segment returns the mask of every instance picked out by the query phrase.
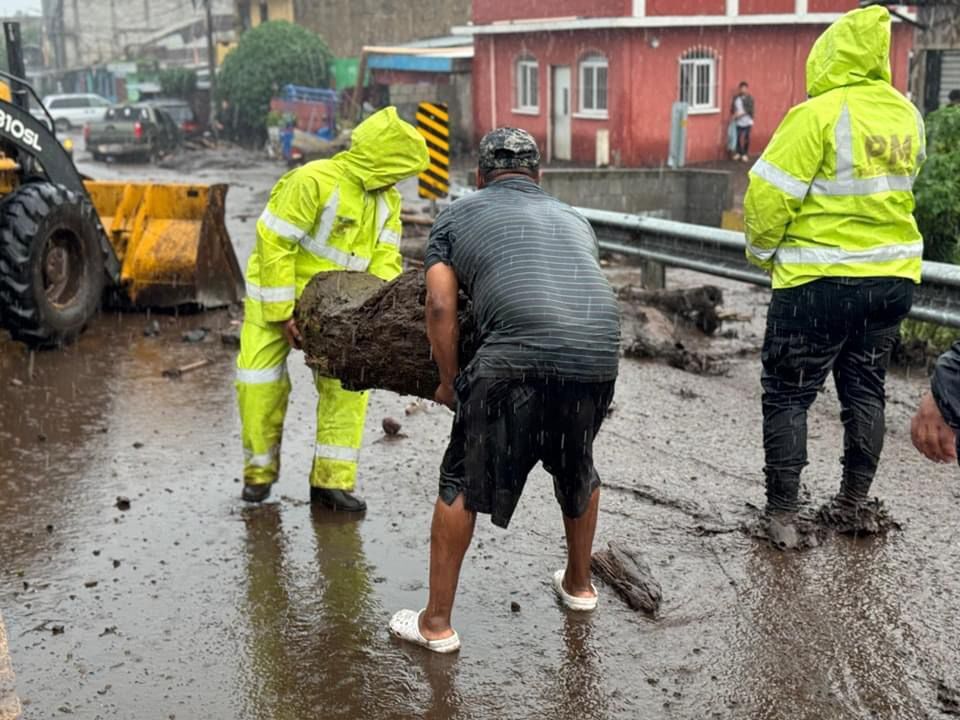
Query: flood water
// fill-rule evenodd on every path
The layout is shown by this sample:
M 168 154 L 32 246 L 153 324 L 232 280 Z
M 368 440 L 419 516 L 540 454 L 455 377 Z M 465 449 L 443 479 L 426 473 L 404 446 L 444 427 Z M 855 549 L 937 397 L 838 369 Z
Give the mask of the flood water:
M 310 375 L 295 353 L 289 362 L 295 387 L 287 420 L 282 477 L 269 504 L 251 508 L 240 502 L 241 453 L 233 387 L 233 349 L 223 346 L 214 331 L 205 343 L 181 343 L 185 329 L 227 327 L 231 318 L 223 314 L 161 319 L 161 335 L 144 338 L 145 316 L 102 316 L 73 348 L 30 356 L 18 344 L 0 343 L 0 603 L 25 718 L 379 718 L 928 718 L 942 715 L 937 686 L 960 687 L 960 554 L 957 527 L 960 468 L 929 465 L 910 446 L 908 423 L 926 380 L 900 373 L 889 380 L 888 440 L 875 485 L 904 530 L 873 539 L 834 538 L 808 553 L 780 554 L 737 530 L 763 501 L 759 361 L 754 355 L 734 360 L 726 377 L 697 376 L 657 364 L 623 361 L 614 412 L 600 433 L 595 456 L 604 481 L 597 548 L 614 539 L 641 550 L 663 587 L 662 611 L 655 620 L 634 612 L 602 584 L 598 611 L 585 617 L 564 611 L 551 593 L 550 575 L 564 563 L 563 529 L 547 475 L 535 470 L 509 530 L 501 531 L 481 517 L 465 565 L 453 620 L 464 644 L 457 656 L 438 656 L 394 642 L 385 626 L 395 609 L 423 607 L 430 517 L 451 415 L 440 407 L 404 416 L 410 398 L 374 392 L 367 421 L 359 490 L 370 506 L 362 521 L 315 511 L 307 504 L 314 415 Z M 828 387 L 811 411 L 808 486 L 815 501 L 825 499 L 838 483 L 842 442 L 835 391 Z M 756 316 L 742 331 L 760 328 L 765 294 L 729 284 L 728 306 Z M 173 381 L 162 376 L 163 369 L 210 356 L 212 364 Z M 401 419 L 406 439 L 386 441 L 379 426 L 384 415 Z M 129 510 L 117 508 L 118 495 L 130 499 Z M 244 232 L 233 218 L 235 241 Z

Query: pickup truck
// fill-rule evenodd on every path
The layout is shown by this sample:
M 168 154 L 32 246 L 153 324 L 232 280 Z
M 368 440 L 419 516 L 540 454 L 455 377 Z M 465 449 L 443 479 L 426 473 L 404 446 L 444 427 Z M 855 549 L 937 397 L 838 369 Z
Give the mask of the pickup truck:
M 137 157 L 148 159 L 158 158 L 176 148 L 180 141 L 180 134 L 176 124 L 165 111 L 146 103 L 115 105 L 108 109 L 103 120 L 88 123 L 84 128 L 85 148 L 91 152 L 94 160 L 99 161 L 114 157 Z

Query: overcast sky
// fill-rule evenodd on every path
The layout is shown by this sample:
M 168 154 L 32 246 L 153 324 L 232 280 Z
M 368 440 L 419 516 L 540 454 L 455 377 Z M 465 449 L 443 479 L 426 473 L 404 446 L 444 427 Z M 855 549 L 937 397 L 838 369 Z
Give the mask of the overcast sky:
M 20 11 L 29 12 L 39 14 L 41 10 L 41 0 L 0 0 L 0 16 L 7 16 L 12 15 Z

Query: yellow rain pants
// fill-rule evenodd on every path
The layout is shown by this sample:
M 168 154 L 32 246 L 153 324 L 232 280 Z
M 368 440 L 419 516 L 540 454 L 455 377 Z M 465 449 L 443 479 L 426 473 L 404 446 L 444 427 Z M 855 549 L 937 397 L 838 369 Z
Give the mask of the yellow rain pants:
M 262 325 L 248 321 L 243 324 L 241 332 L 241 350 L 238 356 L 236 384 L 240 414 L 243 420 L 242 439 L 244 454 L 244 482 L 251 485 L 272 483 L 278 479 L 283 426 L 291 385 L 286 364 L 290 349 L 279 324 Z M 368 397 L 368 392 L 351 392 L 343 389 L 339 380 L 315 376 L 315 383 L 318 393 L 316 439 L 310 486 L 329 489 L 352 490 L 355 485 Z

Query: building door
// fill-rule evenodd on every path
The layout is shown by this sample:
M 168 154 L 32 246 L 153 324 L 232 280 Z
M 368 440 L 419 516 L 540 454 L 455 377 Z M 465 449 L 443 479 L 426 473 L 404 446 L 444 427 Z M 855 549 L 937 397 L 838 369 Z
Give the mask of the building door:
M 553 66 L 552 71 L 552 105 L 551 112 L 552 134 L 552 158 L 558 160 L 571 160 L 571 107 L 572 103 L 571 92 L 571 70 L 569 66 Z
M 960 51 L 956 50 L 943 50 L 941 56 L 939 97 L 938 98 L 940 108 L 948 103 L 948 96 L 951 91 L 956 90 L 960 90 Z

